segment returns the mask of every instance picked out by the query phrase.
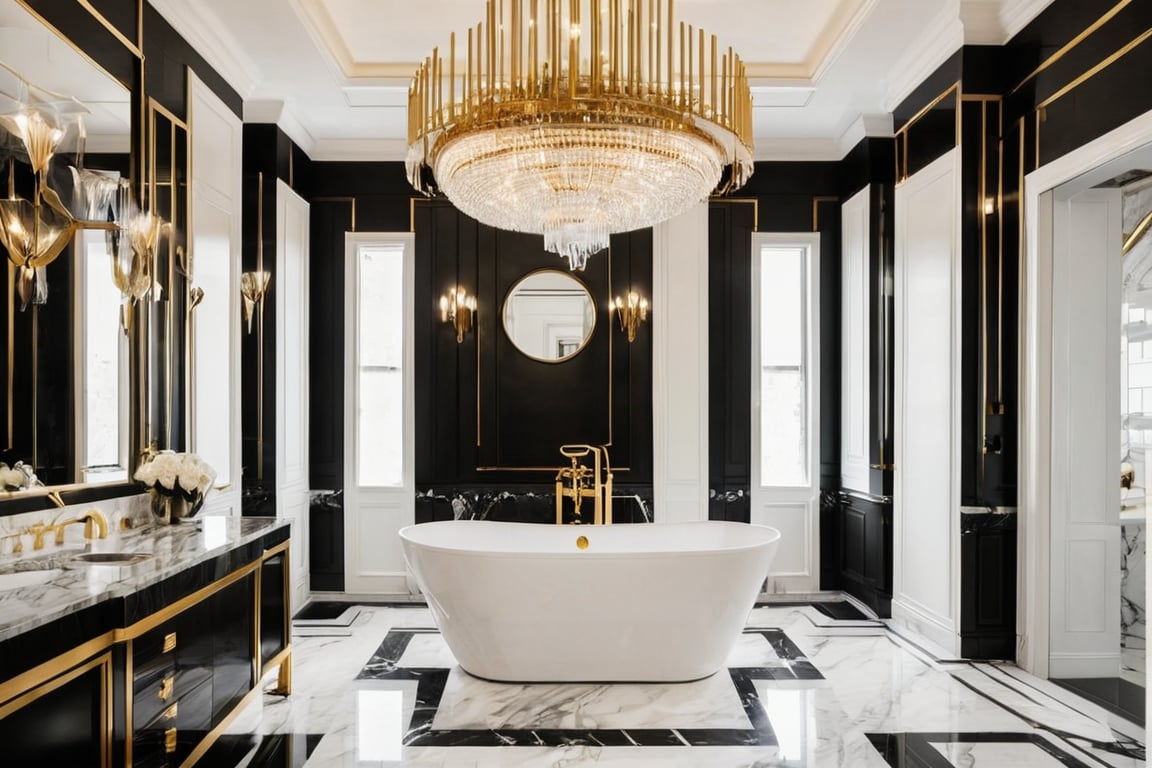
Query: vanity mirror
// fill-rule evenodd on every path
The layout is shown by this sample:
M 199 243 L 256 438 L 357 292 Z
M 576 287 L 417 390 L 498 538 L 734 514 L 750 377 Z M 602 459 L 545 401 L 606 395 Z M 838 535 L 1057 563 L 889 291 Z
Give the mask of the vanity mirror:
M 530 273 L 513 285 L 505 300 L 502 315 L 504 330 L 516 348 L 528 357 L 544 362 L 555 363 L 567 360 L 581 351 L 590 339 L 596 323 L 595 304 L 585 284 L 567 272 L 547 269 Z
M 30 496 L 46 496 L 50 489 L 74 490 L 81 486 L 127 482 L 129 462 L 130 383 L 129 343 L 123 326 L 121 294 L 113 280 L 107 232 L 98 223 L 108 224 L 110 208 L 76 200 L 76 189 L 104 186 L 111 200 L 119 190 L 125 197 L 131 168 L 132 94 L 122 83 L 102 70 L 15 0 L 0 0 L 0 91 L 11 119 L 0 130 L 0 167 L 3 171 L 3 197 L 37 201 L 45 212 L 40 219 L 64 215 L 50 210 L 55 202 L 68 209 L 75 220 L 97 219 L 97 223 L 68 224 L 74 233 L 57 257 L 36 270 L 34 295 L 22 311 L 16 288 L 22 271 L 2 248 L 6 263 L 2 320 L 4 423 L 0 460 L 12 467 L 19 461 L 31 466 L 45 487 L 19 491 Z M 11 109 L 18 104 L 43 106 L 45 114 L 74 113 L 80 118 L 65 120 L 67 130 L 43 174 L 44 194 L 38 196 L 33 164 L 27 145 L 12 131 L 21 124 Z M 13 496 L 0 487 L 0 503 Z

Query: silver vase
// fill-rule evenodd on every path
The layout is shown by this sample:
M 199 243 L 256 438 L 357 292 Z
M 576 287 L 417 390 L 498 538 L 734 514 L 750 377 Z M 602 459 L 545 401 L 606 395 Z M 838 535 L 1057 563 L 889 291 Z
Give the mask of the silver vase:
M 152 492 L 151 506 L 154 517 L 162 524 L 174 524 L 194 516 L 198 513 L 203 504 L 204 498 L 202 494 L 197 494 L 190 498 L 180 493 L 168 494 Z

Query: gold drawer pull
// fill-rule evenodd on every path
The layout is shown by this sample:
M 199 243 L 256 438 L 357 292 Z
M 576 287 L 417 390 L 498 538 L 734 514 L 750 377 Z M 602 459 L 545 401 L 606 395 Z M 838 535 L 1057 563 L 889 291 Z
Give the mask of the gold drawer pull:
M 174 688 L 174 678 L 168 677 L 163 680 L 160 686 L 158 693 L 159 699 L 163 701 L 169 699 L 172 695 Z
M 177 729 L 175 728 L 166 729 L 164 738 L 165 752 L 170 754 L 176 750 L 177 744 Z
M 163 648 L 162 652 L 166 653 L 176 649 L 177 637 L 176 633 L 167 634 L 164 639 Z
M 175 719 L 177 715 L 178 707 L 178 703 L 173 703 L 168 709 L 163 712 L 163 717 L 167 719 Z

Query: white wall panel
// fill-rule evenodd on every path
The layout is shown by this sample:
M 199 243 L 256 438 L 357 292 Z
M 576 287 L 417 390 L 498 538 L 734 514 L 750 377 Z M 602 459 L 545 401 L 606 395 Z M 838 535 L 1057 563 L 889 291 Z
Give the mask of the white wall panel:
M 292 585 L 293 605 L 303 606 L 308 594 L 308 436 L 309 414 L 308 391 L 308 315 L 309 205 L 279 178 L 276 185 L 277 219 L 276 261 L 272 271 L 272 284 L 276 299 L 276 493 L 277 515 L 293 520 Z
M 1121 274 L 1121 198 L 1117 189 L 1089 189 L 1066 198 L 1057 193 L 1053 206 L 1052 350 L 1051 594 L 1050 675 L 1054 677 L 1111 677 L 1118 674 L 1120 645 L 1120 536 L 1119 525 Z
M 653 335 L 653 375 L 654 513 L 657 521 L 668 522 L 708 519 L 708 483 L 707 468 L 708 446 L 708 259 L 708 203 L 699 203 L 683 215 L 654 226 L 653 310 L 650 322 Z
M 950 651 L 958 652 L 959 498 L 959 308 L 960 304 L 959 155 L 958 148 L 935 161 L 897 188 L 895 203 L 896 339 L 895 362 L 896 438 L 894 512 L 895 537 L 893 615 Z
M 193 341 L 189 356 L 190 375 L 188 424 L 189 446 L 216 470 L 218 490 L 208 496 L 205 509 L 206 514 L 240 514 L 241 432 L 239 284 L 241 247 L 242 171 L 242 123 L 213 92 L 189 70 L 191 166 L 189 237 L 189 252 L 193 261 L 192 285 L 205 291 L 203 300 L 191 315 Z
M 842 205 L 841 284 L 842 323 L 841 348 L 841 482 L 843 488 L 869 492 L 869 399 L 870 297 L 868 287 L 870 185 L 866 187 Z

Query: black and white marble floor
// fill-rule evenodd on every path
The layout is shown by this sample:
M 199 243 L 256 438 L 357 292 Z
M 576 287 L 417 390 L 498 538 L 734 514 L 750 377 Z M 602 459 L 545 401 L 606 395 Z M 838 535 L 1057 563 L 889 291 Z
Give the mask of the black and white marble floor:
M 819 766 L 861 768 L 893 766 L 1071 766 L 1128 768 L 1144 764 L 1144 729 L 1116 718 L 1096 706 L 1008 664 L 940 662 L 926 650 L 871 620 L 838 620 L 805 604 L 757 607 L 728 662 L 728 671 L 701 681 L 679 684 L 498 684 L 473 678 L 459 669 L 424 608 L 364 606 L 348 634 L 294 636 L 293 696 L 283 699 L 265 695 L 232 724 L 233 744 L 252 743 L 251 753 L 231 764 L 248 768 L 418 766 L 422 768 L 539 767 L 597 766 L 601 768 Z

